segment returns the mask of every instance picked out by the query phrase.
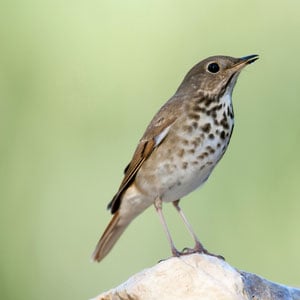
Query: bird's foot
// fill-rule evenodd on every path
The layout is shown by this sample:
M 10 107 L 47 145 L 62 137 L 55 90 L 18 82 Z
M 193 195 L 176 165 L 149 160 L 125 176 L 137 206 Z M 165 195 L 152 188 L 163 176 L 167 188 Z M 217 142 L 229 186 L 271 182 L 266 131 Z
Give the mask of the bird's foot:
M 214 254 L 209 252 L 208 252 L 205 248 L 203 252 L 202 250 L 202 253 L 207 255 L 212 256 L 225 261 L 225 258 L 221 255 Z
M 173 246 L 171 250 L 174 257 L 179 257 L 184 255 L 188 255 L 196 253 L 204 254 L 215 257 L 217 258 L 225 261 L 225 259 L 223 256 L 214 254 L 205 249 L 201 243 L 197 241 L 194 248 L 190 248 L 186 247 L 181 251 L 178 250 Z
M 225 261 L 225 258 L 223 256 L 214 254 L 205 249 L 199 242 L 199 244 L 197 243 L 194 248 L 187 248 L 189 247 L 184 248 L 181 252 L 179 251 L 177 251 L 176 256 L 179 256 L 192 254 L 197 253 L 204 254 L 215 257 L 217 258 Z M 175 256 L 174 253 L 173 255 Z

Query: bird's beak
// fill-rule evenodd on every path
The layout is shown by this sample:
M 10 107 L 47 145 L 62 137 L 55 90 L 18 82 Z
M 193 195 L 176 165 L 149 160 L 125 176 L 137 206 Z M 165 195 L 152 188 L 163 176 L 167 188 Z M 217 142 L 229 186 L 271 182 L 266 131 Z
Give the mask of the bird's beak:
M 257 60 L 259 57 L 259 56 L 255 54 L 256 55 L 251 55 L 240 58 L 240 63 L 246 64 L 250 64 Z
M 245 66 L 252 63 L 258 59 L 259 57 L 259 56 L 255 54 L 256 55 L 251 55 L 239 58 L 236 63 L 235 63 L 231 69 L 234 73 L 237 72 L 241 71 Z

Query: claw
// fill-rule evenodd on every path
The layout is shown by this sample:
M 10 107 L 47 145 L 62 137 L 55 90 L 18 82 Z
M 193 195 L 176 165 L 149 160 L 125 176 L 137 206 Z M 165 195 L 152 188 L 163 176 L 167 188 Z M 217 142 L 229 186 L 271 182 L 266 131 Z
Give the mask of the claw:
M 182 252 L 182 255 L 192 254 L 198 252 L 198 251 L 193 248 L 190 248 L 186 247 L 182 250 L 181 254 Z
M 201 252 L 207 255 L 212 256 L 225 261 L 225 258 L 221 255 L 217 255 L 209 252 L 205 249 Z
M 177 251 L 177 255 L 175 256 L 178 256 L 178 254 L 183 255 L 187 255 L 197 253 L 204 254 L 215 257 L 217 258 L 225 261 L 225 258 L 223 256 L 214 254 L 208 251 L 200 244 L 196 244 L 194 248 L 191 248 L 185 247 L 181 252 Z
M 175 257 L 180 257 L 182 254 L 182 252 L 178 251 L 175 247 L 173 248 L 172 249 L 172 255 Z

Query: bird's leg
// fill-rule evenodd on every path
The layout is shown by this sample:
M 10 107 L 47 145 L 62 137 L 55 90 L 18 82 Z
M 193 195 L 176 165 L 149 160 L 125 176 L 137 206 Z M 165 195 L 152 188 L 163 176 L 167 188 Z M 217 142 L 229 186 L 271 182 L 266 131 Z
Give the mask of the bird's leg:
M 188 231 L 194 240 L 195 241 L 195 245 L 194 249 L 189 249 L 193 251 L 191 252 L 196 252 L 205 253 L 206 251 L 206 250 L 201 243 L 195 233 L 187 219 L 180 206 L 179 205 L 179 201 L 181 200 L 177 200 L 172 202 L 177 211 L 182 219 Z
M 178 212 L 184 223 L 190 234 L 194 240 L 195 242 L 195 247 L 192 249 L 186 248 L 184 249 L 182 254 L 188 254 L 198 252 L 198 253 L 202 253 L 220 258 L 224 260 L 224 256 L 223 258 L 222 256 L 213 254 L 207 251 L 199 240 L 191 226 L 181 208 L 179 205 L 179 201 L 181 200 L 177 200 L 172 202 L 174 206 Z
M 161 223 L 163 227 L 169 242 L 173 256 L 180 256 L 181 253 L 177 250 L 175 246 L 169 230 L 165 219 L 162 210 L 162 201 L 160 198 L 156 198 L 154 202 L 154 205 L 157 212 L 159 216 L 160 220 Z

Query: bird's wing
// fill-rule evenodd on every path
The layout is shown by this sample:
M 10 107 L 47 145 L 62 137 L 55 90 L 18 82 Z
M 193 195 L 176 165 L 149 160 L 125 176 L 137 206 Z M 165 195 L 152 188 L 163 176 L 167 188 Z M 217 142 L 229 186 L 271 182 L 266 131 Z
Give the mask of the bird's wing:
M 108 209 L 110 209 L 111 213 L 115 213 L 119 209 L 121 202 L 121 196 L 123 193 L 130 185 L 134 179 L 138 171 L 141 167 L 144 161 L 150 156 L 154 149 L 158 147 L 167 135 L 169 131 L 171 126 L 174 122 L 176 117 L 166 119 L 162 118 L 156 121 L 155 119 L 151 122 L 146 131 L 144 135 L 140 141 L 136 149 L 132 159 L 124 171 L 124 178 L 120 186 L 118 191 L 112 200 L 108 205 Z

